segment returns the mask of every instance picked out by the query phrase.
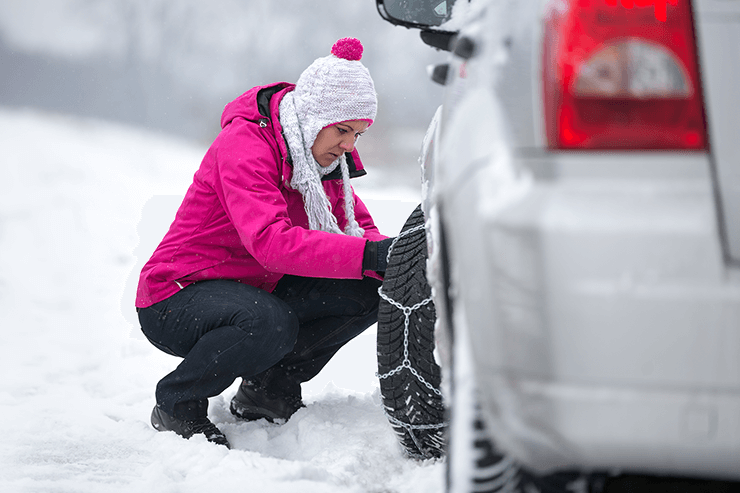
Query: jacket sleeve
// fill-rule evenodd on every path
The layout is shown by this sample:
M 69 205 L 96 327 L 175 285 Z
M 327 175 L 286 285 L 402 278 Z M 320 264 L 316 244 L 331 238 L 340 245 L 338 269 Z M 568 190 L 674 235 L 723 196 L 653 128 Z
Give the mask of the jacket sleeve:
M 245 120 L 235 120 L 221 134 L 215 157 L 214 188 L 245 249 L 266 271 L 310 277 L 339 278 L 362 278 L 362 258 L 366 239 L 311 230 L 293 225 L 288 213 L 288 206 L 279 186 L 282 180 L 279 154 L 276 143 L 269 133 L 262 130 L 256 125 Z

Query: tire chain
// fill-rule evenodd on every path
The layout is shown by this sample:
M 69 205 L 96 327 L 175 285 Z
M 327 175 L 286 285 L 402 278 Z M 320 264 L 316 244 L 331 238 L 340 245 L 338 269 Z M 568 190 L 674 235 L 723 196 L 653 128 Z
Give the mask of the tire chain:
M 409 354 L 409 345 L 411 316 L 413 312 L 433 302 L 433 298 L 430 296 L 410 306 L 406 306 L 386 294 L 381 286 L 378 291 L 381 298 L 390 305 L 402 312 L 404 316 L 403 347 L 403 361 L 394 368 L 384 373 L 375 373 L 380 380 L 387 379 L 401 372 L 405 369 L 422 385 L 441 400 L 442 391 L 426 380 L 418 370 L 414 367 Z M 384 411 L 389 422 L 395 427 L 404 429 L 413 442 L 417 450 L 410 450 L 408 445 L 402 442 L 408 454 L 413 457 L 426 459 L 440 457 L 442 453 L 441 446 L 437 443 L 440 439 L 436 436 L 427 437 L 427 441 L 434 442 L 430 444 L 422 443 L 424 437 L 418 437 L 420 431 L 432 431 L 438 433 L 447 426 L 447 422 L 423 423 L 413 424 L 399 420 L 389 412 L 388 406 L 384 406 Z M 395 238 L 391 244 L 387 258 L 389 262 L 395 245 L 400 239 L 426 229 L 423 223 L 403 231 Z

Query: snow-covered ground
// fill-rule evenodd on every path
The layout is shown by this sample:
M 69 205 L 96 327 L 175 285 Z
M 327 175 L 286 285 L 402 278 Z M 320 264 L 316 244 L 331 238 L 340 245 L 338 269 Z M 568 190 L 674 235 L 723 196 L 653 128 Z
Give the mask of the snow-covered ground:
M 0 440 L 0 492 L 200 492 L 204 491 L 433 493 L 443 490 L 443 464 L 439 461 L 422 463 L 406 460 L 382 411 L 375 372 L 375 334 L 374 327 L 344 348 L 323 372 L 303 388 L 307 406 L 284 425 L 237 422 L 227 410 L 235 386 L 211 401 L 210 415 L 231 440 L 233 450 L 211 444 L 197 436 L 187 442 L 171 433 L 158 433 L 148 424 L 156 382 L 179 362 L 157 350 L 140 335 L 132 312 L 135 277 L 162 235 L 206 148 L 191 143 L 107 123 L 31 112 L 0 110 L 0 145 L 4 187 L 0 197 L 0 314 L 3 350 L 0 359 L 0 416 L 4 425 Z M 413 187 L 379 188 L 384 181 L 381 170 L 370 170 L 377 177 L 354 185 L 373 212 L 382 231 L 394 235 L 421 198 Z

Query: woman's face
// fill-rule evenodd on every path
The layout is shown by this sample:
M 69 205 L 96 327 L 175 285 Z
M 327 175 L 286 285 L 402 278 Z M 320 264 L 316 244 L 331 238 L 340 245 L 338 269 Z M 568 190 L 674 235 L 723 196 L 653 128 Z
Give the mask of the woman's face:
M 328 167 L 345 152 L 353 152 L 356 140 L 366 130 L 369 125 L 367 121 L 361 120 L 349 120 L 325 127 L 318 134 L 311 149 L 314 159 L 323 167 Z

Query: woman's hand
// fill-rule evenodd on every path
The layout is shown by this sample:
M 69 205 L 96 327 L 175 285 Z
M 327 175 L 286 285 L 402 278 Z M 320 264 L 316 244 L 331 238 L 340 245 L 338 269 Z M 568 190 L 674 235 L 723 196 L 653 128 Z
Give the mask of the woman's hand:
M 367 241 L 364 251 L 363 258 L 363 270 L 369 270 L 377 272 L 382 275 L 385 271 L 387 267 L 388 256 L 390 248 L 395 238 L 387 238 L 380 241 Z

